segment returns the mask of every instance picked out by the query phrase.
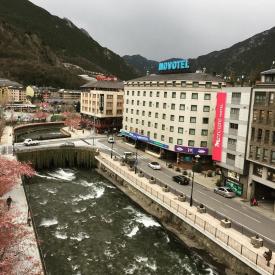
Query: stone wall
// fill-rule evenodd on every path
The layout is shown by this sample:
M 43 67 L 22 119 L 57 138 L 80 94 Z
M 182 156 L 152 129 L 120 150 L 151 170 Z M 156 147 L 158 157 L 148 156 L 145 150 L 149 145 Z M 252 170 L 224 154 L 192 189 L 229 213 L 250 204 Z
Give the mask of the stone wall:
M 95 150 L 91 148 L 85 147 L 80 148 L 46 148 L 26 151 L 24 152 L 18 152 L 17 155 L 18 160 L 25 162 L 31 162 L 32 166 L 37 170 L 63 167 L 64 168 L 68 167 L 72 168 L 76 167 L 81 168 L 92 168 L 96 166 L 95 154 Z

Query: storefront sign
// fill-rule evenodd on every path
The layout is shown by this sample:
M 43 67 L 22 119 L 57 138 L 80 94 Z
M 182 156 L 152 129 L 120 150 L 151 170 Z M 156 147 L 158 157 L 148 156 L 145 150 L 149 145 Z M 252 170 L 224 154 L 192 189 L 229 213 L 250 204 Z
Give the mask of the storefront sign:
M 153 140 L 149 140 L 149 143 L 153 145 L 157 146 L 161 148 L 167 149 L 170 147 L 168 145 L 164 144 L 161 143 Z
M 242 196 L 243 192 L 243 186 L 240 184 L 236 182 L 232 181 L 228 179 L 226 181 L 226 186 L 230 188 L 232 191 L 236 193 L 237 194 L 235 195 Z
M 228 174 L 228 177 L 237 181 L 241 180 L 240 179 L 240 178 L 239 174 L 233 171 L 228 171 L 227 176 Z
M 217 95 L 216 115 L 215 122 L 214 131 L 213 142 L 212 155 L 212 159 L 216 161 L 221 161 L 222 155 L 222 145 L 224 129 L 224 119 L 226 104 L 226 93 L 222 92 L 218 92 Z
M 175 145 L 174 150 L 175 152 L 189 154 L 193 154 L 197 155 L 195 154 L 204 155 L 208 155 L 208 148 L 198 147 L 189 147 L 185 146 Z
M 159 72 L 174 71 L 178 71 L 182 70 L 187 69 L 189 68 L 189 64 L 188 60 L 184 59 L 181 59 L 177 60 L 163 62 L 160 62 L 158 68 Z

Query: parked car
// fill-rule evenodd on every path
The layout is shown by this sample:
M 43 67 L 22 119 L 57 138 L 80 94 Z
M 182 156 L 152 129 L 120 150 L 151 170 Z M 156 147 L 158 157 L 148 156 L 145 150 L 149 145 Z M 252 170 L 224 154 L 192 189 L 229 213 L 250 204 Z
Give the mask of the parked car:
M 25 146 L 34 146 L 39 145 L 39 141 L 30 139 L 25 139 L 23 143 Z
M 161 168 L 160 164 L 157 162 L 151 162 L 147 164 L 149 165 L 148 166 L 153 169 L 156 170 L 160 170 Z
M 214 192 L 227 198 L 232 198 L 236 196 L 235 192 L 234 192 L 228 187 L 216 187 L 214 190 Z
M 59 146 L 62 147 L 75 147 L 75 144 L 72 142 L 66 142 L 64 143 L 63 143 Z
M 185 176 L 181 175 L 177 175 L 172 177 L 173 181 L 174 181 L 180 184 L 181 185 L 188 185 L 190 183 L 190 179 Z
M 123 137 L 123 134 L 119 132 L 117 135 L 117 137 Z
M 114 137 L 110 136 L 109 138 L 108 136 L 108 143 L 114 143 L 115 142 Z

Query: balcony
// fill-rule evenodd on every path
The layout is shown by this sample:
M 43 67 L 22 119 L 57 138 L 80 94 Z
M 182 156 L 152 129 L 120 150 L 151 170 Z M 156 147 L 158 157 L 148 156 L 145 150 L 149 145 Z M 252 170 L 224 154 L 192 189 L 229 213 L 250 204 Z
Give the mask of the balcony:
M 238 134 L 238 129 L 233 129 L 229 128 L 229 135 L 237 136 Z
M 233 120 L 239 120 L 239 114 L 230 114 L 230 119 Z

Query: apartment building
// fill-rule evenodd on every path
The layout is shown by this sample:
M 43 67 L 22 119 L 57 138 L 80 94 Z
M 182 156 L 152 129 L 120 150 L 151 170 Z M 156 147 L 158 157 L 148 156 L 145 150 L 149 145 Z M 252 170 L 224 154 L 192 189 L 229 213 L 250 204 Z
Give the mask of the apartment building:
M 212 158 L 221 169 L 223 184 L 231 188 L 237 195 L 246 197 L 247 192 L 248 168 L 248 163 L 246 160 L 247 141 L 248 137 L 250 108 L 250 103 L 252 90 L 251 87 L 227 87 L 217 94 L 218 99 L 222 94 L 224 101 L 217 100 L 215 126 L 213 139 L 214 141 L 214 146 L 219 145 L 218 152 L 213 153 Z M 224 103 L 224 114 L 220 122 L 219 120 L 221 107 Z M 221 143 L 216 143 L 218 134 L 221 141 Z
M 275 68 L 261 73 L 261 82 L 256 85 L 253 89 L 252 98 L 251 110 L 250 127 L 248 147 L 247 158 L 250 163 L 248 186 L 248 197 L 255 197 L 258 199 L 263 199 L 273 201 L 275 200 Z
M 80 106 L 81 104 L 81 113 L 85 117 L 90 119 L 97 132 L 101 133 L 105 131 L 118 131 L 122 126 L 123 105 L 124 91 L 124 87 L 123 82 L 113 81 L 93 81 L 89 83 L 82 86 L 81 97 Z
M 183 161 L 191 161 L 193 156 L 198 154 L 209 158 L 212 152 L 212 139 L 214 126 L 216 99 L 216 94 L 225 84 L 220 78 L 202 72 L 192 73 L 169 73 L 166 74 L 149 75 L 125 82 L 125 89 L 123 123 L 122 134 L 130 141 L 134 142 L 140 147 L 152 152 L 161 157 L 176 158 L 178 162 Z
M 26 91 L 21 84 L 17 83 L 17 82 L 6 79 L 0 79 L 0 88 L 2 92 L 1 93 L 1 97 L 6 98 L 7 102 L 11 104 L 16 103 L 24 103 L 26 100 Z M 7 95 L 7 99 L 6 97 Z

